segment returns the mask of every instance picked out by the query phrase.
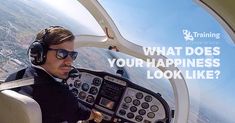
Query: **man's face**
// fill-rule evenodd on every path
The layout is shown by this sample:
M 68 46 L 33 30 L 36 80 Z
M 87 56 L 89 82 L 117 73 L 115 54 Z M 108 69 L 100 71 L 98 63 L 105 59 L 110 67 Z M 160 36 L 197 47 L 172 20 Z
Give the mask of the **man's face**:
M 47 55 L 46 63 L 41 66 L 48 72 L 54 76 L 59 78 L 64 79 L 68 77 L 68 74 L 71 69 L 71 66 L 73 62 L 73 60 L 70 55 L 63 59 L 58 59 L 56 55 L 57 55 L 57 51 L 55 50 L 48 50 Z M 72 41 L 64 41 L 66 42 L 57 45 L 53 45 L 49 46 L 49 48 L 54 49 L 61 49 L 69 51 L 74 51 L 74 42 Z

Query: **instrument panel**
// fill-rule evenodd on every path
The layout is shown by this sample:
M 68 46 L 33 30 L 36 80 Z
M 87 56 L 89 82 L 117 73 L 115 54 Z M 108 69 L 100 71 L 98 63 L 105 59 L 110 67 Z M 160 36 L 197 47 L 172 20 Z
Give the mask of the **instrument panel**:
M 95 71 L 84 69 L 77 69 L 78 72 L 77 76 L 70 77 L 66 80 L 66 84 L 68 85 L 70 90 L 73 92 L 80 102 L 88 107 L 96 110 L 101 112 L 104 116 L 103 123 L 114 123 L 112 122 L 121 123 L 137 123 L 135 122 L 144 123 L 170 123 L 171 119 L 170 110 L 169 106 L 166 101 L 162 98 L 160 94 L 153 92 L 133 83 L 127 79 L 119 76 L 104 72 L 99 71 Z

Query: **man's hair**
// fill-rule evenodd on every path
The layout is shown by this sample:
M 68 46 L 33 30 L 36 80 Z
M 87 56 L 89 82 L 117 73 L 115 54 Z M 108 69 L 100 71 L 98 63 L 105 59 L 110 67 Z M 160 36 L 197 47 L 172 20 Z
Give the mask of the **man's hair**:
M 37 41 L 45 43 L 47 46 L 60 44 L 67 41 L 73 41 L 75 38 L 72 32 L 67 29 L 64 28 L 60 26 L 49 26 L 51 27 L 42 30 L 37 34 L 36 39 Z

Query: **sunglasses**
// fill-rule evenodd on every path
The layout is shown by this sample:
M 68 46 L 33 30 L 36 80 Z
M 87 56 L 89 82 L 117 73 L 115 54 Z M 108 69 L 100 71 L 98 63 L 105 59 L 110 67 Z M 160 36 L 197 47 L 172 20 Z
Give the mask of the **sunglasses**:
M 68 56 L 69 54 L 70 56 L 73 60 L 75 60 L 78 54 L 78 52 L 72 51 L 68 51 L 64 49 L 58 49 L 48 48 L 48 50 L 52 50 L 56 51 L 56 57 L 61 60 L 67 58 Z

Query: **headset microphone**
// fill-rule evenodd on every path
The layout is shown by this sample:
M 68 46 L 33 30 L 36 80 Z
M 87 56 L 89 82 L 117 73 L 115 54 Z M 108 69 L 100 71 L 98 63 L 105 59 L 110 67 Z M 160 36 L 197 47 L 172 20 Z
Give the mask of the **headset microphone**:
M 79 72 L 76 67 L 75 67 L 71 65 L 72 69 L 73 68 L 69 73 L 69 77 L 73 77 L 74 78 L 79 76 Z

